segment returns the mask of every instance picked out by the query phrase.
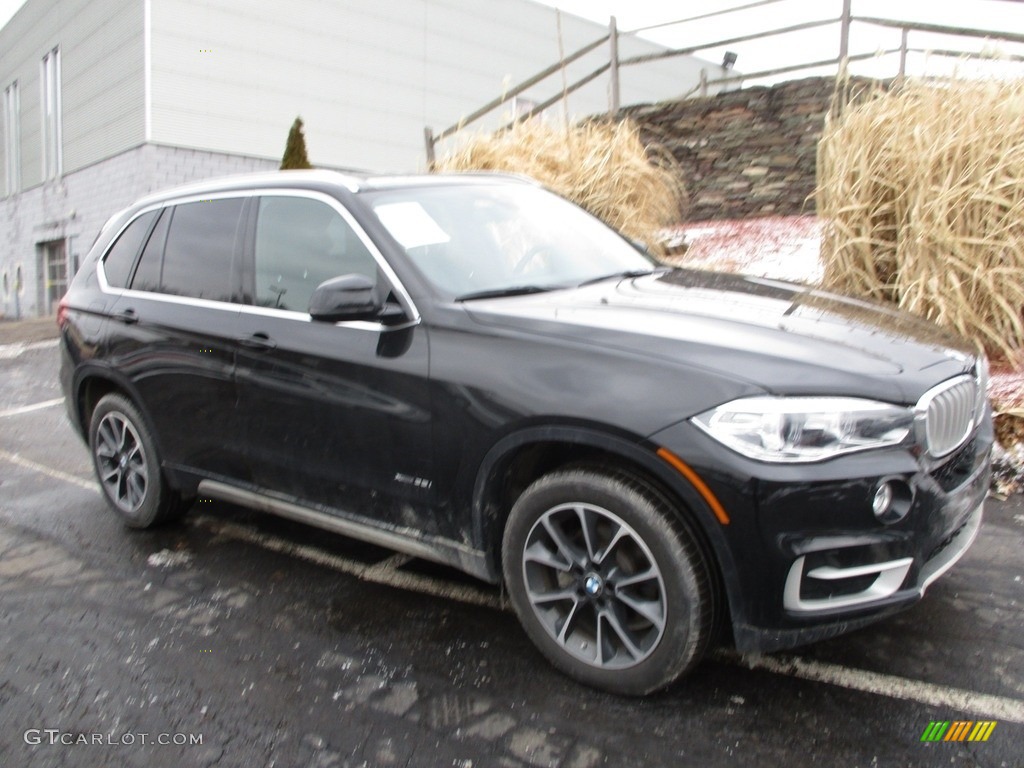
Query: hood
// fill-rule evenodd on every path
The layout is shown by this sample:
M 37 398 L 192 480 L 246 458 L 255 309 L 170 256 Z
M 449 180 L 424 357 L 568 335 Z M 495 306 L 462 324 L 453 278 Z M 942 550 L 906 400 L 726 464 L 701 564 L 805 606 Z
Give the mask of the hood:
M 721 376 L 750 383 L 772 394 L 866 396 L 911 404 L 936 383 L 972 369 L 974 352 L 963 340 L 909 314 L 864 301 L 846 298 L 797 284 L 730 274 L 677 269 L 654 275 L 534 295 L 466 303 L 467 310 L 478 323 L 594 344 L 717 372 Z

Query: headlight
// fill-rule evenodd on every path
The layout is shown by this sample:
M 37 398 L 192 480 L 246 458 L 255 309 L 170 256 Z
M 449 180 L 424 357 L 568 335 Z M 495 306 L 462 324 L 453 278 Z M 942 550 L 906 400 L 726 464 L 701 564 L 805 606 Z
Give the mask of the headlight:
M 759 461 L 793 463 L 820 461 L 847 453 L 898 445 L 906 439 L 913 429 L 914 414 L 911 409 L 873 401 L 851 398 L 813 397 L 753 397 L 733 401 L 693 417 L 692 422 L 721 443 L 745 456 Z

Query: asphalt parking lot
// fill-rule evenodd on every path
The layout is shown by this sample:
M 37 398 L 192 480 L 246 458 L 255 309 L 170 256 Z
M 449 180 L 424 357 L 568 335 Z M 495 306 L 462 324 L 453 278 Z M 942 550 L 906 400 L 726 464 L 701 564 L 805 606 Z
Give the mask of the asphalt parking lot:
M 149 532 L 129 532 L 108 512 L 92 478 L 86 450 L 66 422 L 56 377 L 57 351 L 52 329 L 44 324 L 0 329 L 0 766 L 255 766 L 731 766 L 1024 766 L 1024 499 L 990 500 L 980 537 L 966 557 L 910 611 L 852 634 L 789 653 L 745 658 L 720 650 L 672 690 L 643 700 L 622 699 L 582 688 L 548 667 L 504 608 L 499 591 L 447 570 L 322 532 L 216 502 L 199 503 L 183 524 Z M 995 723 L 986 741 L 921 740 L 934 721 Z

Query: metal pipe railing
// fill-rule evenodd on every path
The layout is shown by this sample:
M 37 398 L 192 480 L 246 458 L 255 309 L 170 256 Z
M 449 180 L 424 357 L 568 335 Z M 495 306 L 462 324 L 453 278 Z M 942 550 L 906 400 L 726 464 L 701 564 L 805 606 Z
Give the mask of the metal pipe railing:
M 684 55 L 691 55 L 701 50 L 716 48 L 759 39 L 817 28 L 835 24 L 840 22 L 841 18 L 834 18 L 824 20 L 808 22 L 767 31 L 742 35 L 684 48 L 670 49 L 656 53 L 636 56 L 620 60 L 620 66 L 633 65 Z
M 808 63 L 792 65 L 751 73 L 747 73 L 708 81 L 695 87 L 683 95 L 682 100 L 691 97 L 701 89 L 709 86 L 722 85 L 790 73 L 798 71 L 809 70 L 837 65 L 840 60 L 835 58 Z M 891 48 L 869 53 L 852 55 L 847 57 L 846 62 L 864 61 L 900 52 L 900 48 Z
M 602 45 L 610 39 L 610 34 L 605 36 L 587 45 L 515 86 L 443 131 L 435 135 L 427 128 L 428 144 L 428 154 L 432 154 L 431 141 L 435 144 L 454 134 L 468 124 L 474 122 L 524 91 L 562 69 L 568 64 L 573 62 Z
M 1024 44 L 1024 34 L 852 15 L 852 0 L 843 0 L 840 17 L 806 22 L 755 33 L 739 35 L 691 46 L 624 58 L 619 57 L 618 41 L 621 36 L 704 19 L 782 2 L 787 0 L 755 0 L 741 5 L 619 33 L 614 17 L 609 26 L 609 34 L 587 45 L 523 81 L 436 135 L 429 127 L 424 129 L 428 163 L 433 163 L 436 145 L 543 80 L 560 71 L 564 73 L 566 67 L 606 43 L 610 43 L 607 62 L 570 84 L 564 82 L 560 92 L 538 104 L 501 130 L 507 129 L 520 120 L 528 119 L 542 112 L 610 70 L 609 113 L 615 115 L 619 108 L 618 74 L 621 67 L 638 65 L 674 57 L 692 55 L 702 51 L 835 25 L 840 25 L 839 54 L 836 58 L 773 68 L 708 80 L 705 69 L 701 74 L 701 84 L 682 96 L 686 98 L 698 91 L 703 95 L 711 85 L 724 85 L 833 66 L 842 68 L 847 64 L 896 53 L 900 54 L 898 77 L 903 78 L 906 72 L 907 53 L 926 53 L 926 49 L 910 48 L 908 42 L 909 32 L 942 34 L 970 38 L 984 38 Z M 900 48 L 851 55 L 849 51 L 850 27 L 854 24 L 865 24 L 901 30 Z M 1024 62 L 1024 56 L 987 56 L 977 53 L 931 50 L 934 55 L 957 56 Z

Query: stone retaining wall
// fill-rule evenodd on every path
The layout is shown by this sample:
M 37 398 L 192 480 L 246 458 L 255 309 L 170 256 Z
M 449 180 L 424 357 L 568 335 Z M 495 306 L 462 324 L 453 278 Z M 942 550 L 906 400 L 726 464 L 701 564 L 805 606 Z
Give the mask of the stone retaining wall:
M 620 114 L 637 122 L 645 139 L 665 145 L 682 167 L 689 195 L 689 205 L 685 220 L 736 219 L 770 215 L 813 214 L 817 146 L 836 85 L 833 77 L 804 79 L 771 86 L 752 87 L 698 99 L 625 108 Z

